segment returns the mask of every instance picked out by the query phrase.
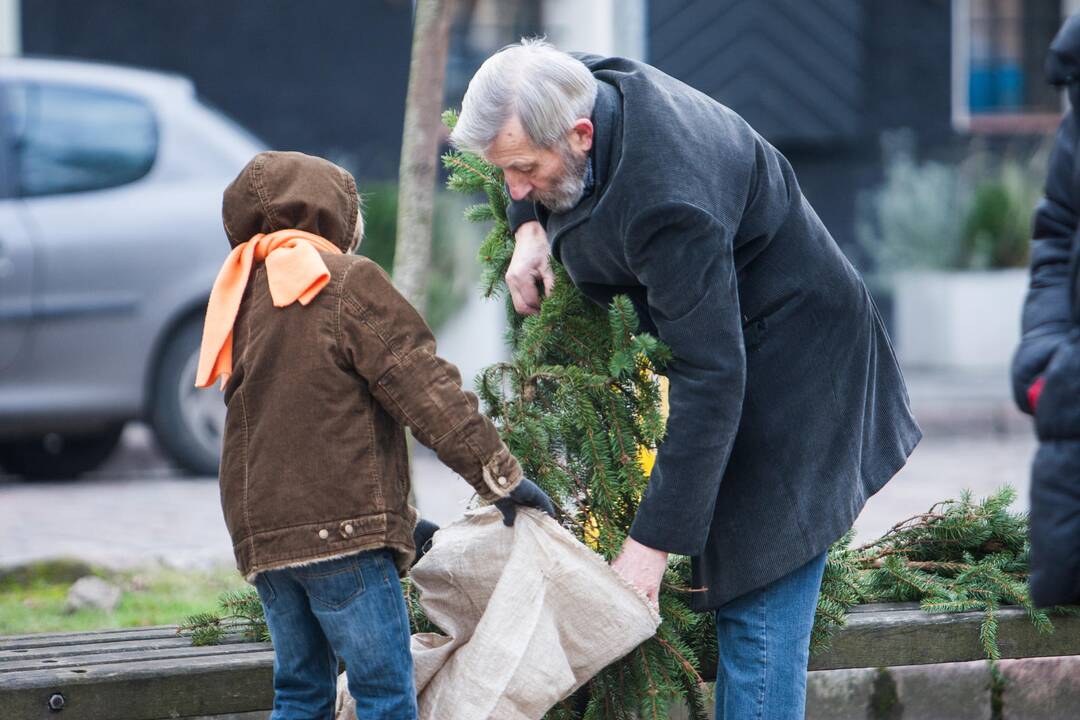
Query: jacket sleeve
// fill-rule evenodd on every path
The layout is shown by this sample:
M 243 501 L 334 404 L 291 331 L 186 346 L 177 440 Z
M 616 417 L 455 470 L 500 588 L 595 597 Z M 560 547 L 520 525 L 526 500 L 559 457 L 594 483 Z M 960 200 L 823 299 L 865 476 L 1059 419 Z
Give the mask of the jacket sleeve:
M 1021 340 L 1012 361 L 1012 382 L 1015 402 L 1025 412 L 1032 413 L 1027 391 L 1045 369 L 1071 327 L 1070 257 L 1078 223 L 1077 204 L 1080 198 L 1074 197 L 1076 165 L 1077 121 L 1071 110 L 1061 124 L 1050 160 L 1044 197 L 1036 208 L 1030 254 L 1030 283 L 1023 310 Z
M 684 555 L 699 555 L 705 547 L 719 487 L 733 445 L 741 415 L 745 383 L 746 364 L 733 255 L 733 234 L 710 214 L 690 204 L 672 202 L 660 204 L 640 212 L 629 224 L 625 251 L 629 267 L 646 290 L 648 309 L 662 341 L 670 347 L 673 357 L 667 368 L 669 383 L 669 414 L 666 437 L 660 445 L 648 486 L 630 531 L 631 537 L 648 547 Z
M 400 423 L 409 427 L 418 441 L 436 452 L 440 460 L 468 481 L 481 497 L 490 502 L 504 496 L 520 483 L 522 471 L 517 460 L 503 443 L 491 421 L 478 410 L 478 397 L 463 389 L 460 373 L 454 365 L 437 356 L 435 339 L 421 316 L 397 290 L 385 272 L 373 262 L 362 259 L 350 267 L 343 281 L 339 314 L 338 340 L 346 363 L 367 381 L 373 397 Z
M 519 227 L 529 221 L 539 221 L 537 215 L 534 203 L 527 200 L 511 200 L 507 206 L 507 218 L 510 228 L 512 234 L 516 233 Z

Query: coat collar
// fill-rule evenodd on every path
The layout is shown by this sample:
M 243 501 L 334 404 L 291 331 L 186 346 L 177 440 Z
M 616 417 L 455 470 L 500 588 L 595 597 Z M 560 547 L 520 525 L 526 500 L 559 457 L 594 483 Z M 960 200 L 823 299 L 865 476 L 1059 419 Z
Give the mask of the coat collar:
M 559 244 L 562 233 L 587 220 L 598 202 L 604 195 L 613 170 L 621 156 L 622 116 L 621 98 L 618 90 L 609 83 L 598 81 L 598 93 L 591 118 L 594 128 L 594 142 L 590 158 L 593 180 L 593 189 L 574 207 L 563 213 L 551 213 L 548 220 L 548 232 L 552 254 L 560 263 Z

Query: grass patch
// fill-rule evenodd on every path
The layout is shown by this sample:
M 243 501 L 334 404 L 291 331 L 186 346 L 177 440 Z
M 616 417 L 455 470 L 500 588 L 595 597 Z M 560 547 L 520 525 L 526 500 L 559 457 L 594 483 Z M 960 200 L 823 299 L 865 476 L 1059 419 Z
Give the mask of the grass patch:
M 53 561 L 27 565 L 0 573 L 0 635 L 46 632 L 84 631 L 181 623 L 188 616 L 216 606 L 221 592 L 246 588 L 247 584 L 234 568 L 226 567 L 210 570 L 180 570 L 161 568 L 136 571 L 113 572 L 71 561 Z M 65 610 L 67 592 L 74 581 L 85 574 L 96 574 L 124 590 L 120 604 L 112 614 L 96 610 L 81 610 L 69 615 Z

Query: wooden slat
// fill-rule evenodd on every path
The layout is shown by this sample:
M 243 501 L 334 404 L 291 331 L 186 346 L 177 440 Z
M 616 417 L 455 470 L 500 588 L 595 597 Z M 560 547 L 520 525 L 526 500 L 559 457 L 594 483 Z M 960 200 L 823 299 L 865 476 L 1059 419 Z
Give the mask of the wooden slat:
M 170 637 L 78 644 L 68 646 L 56 645 L 10 650 L 0 650 L 0 673 L 8 663 L 23 660 L 38 660 L 46 658 L 73 658 L 107 652 L 141 652 L 173 647 L 192 647 L 191 638 L 174 636 Z
M 271 709 L 273 697 L 272 677 L 273 653 L 265 644 L 260 651 L 230 654 L 198 655 L 179 661 L 175 659 L 147 660 L 53 670 L 34 670 L 0 675 L 0 717 L 32 720 L 57 718 L 46 706 L 52 693 L 63 693 L 66 702 L 62 717 L 66 720 L 143 720 L 249 712 Z
M 811 657 L 810 670 L 816 670 L 957 662 L 985 659 L 986 655 L 979 639 L 979 630 L 983 617 L 981 612 L 949 614 L 928 614 L 912 605 L 907 608 L 850 613 L 846 625 L 833 636 L 830 650 Z M 998 644 L 1003 658 L 1041 657 L 1071 655 L 1080 655 L 1080 617 L 1053 617 L 1054 633 L 1046 635 L 1040 634 L 1031 623 L 1024 611 L 1018 608 L 1005 608 L 999 611 Z
M 0 636 L 0 651 L 4 651 L 29 648 L 109 642 L 132 639 L 132 640 L 158 638 L 177 637 L 176 626 L 153 626 L 144 628 L 103 630 L 91 632 L 46 633 L 10 636 Z
M 89 660 L 79 660 L 80 657 L 108 653 L 146 653 L 174 648 L 192 648 L 191 637 L 179 636 L 174 632 L 164 637 L 154 637 L 114 640 L 104 640 L 100 642 L 52 645 L 7 650 L 0 648 L 0 673 L 12 667 L 20 661 L 38 661 L 48 658 L 61 658 L 84 662 Z M 240 643 L 250 647 L 252 643 L 237 635 L 229 635 L 224 638 L 221 645 Z
M 225 644 L 209 648 L 191 646 L 189 641 L 185 644 L 152 649 L 116 649 L 77 656 L 33 657 L 14 660 L 0 661 L 0 678 L 5 673 L 17 673 L 38 670 L 56 670 L 66 668 L 80 668 L 87 669 L 91 667 L 121 663 L 131 663 L 172 659 L 178 662 L 188 662 L 193 658 L 200 660 L 217 655 L 228 655 L 265 652 L 269 649 L 268 644 L 246 643 Z

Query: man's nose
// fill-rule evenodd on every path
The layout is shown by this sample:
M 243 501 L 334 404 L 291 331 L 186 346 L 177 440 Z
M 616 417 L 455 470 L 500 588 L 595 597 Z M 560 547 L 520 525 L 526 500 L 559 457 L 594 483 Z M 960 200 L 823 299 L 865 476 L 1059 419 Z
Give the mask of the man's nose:
M 507 183 L 510 194 L 513 200 L 518 201 L 525 199 L 533 187 L 527 182 L 511 177 L 507 177 Z

